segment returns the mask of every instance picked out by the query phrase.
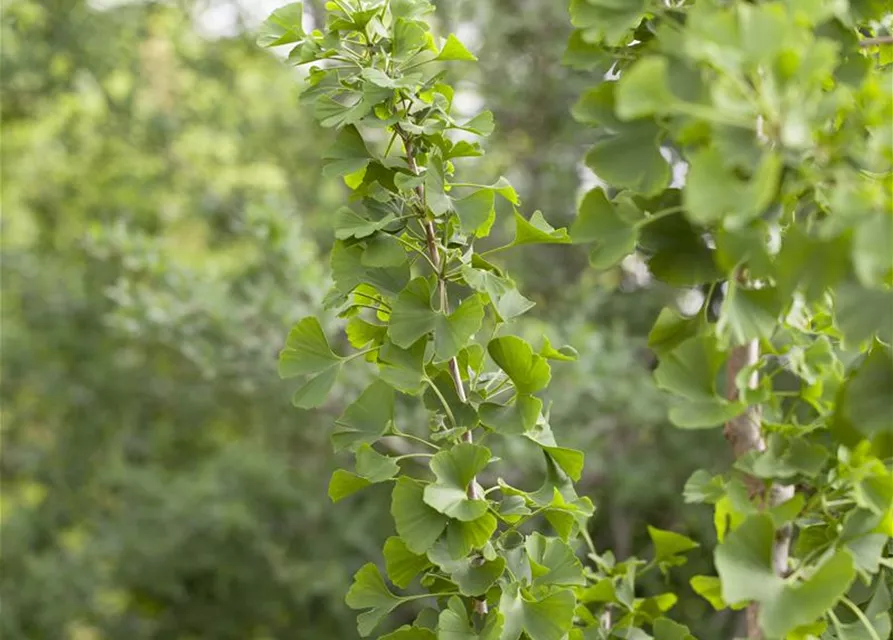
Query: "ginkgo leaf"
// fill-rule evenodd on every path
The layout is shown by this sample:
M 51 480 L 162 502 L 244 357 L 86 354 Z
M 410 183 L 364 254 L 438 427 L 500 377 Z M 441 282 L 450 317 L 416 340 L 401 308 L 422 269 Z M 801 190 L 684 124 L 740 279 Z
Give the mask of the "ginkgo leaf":
M 529 394 L 535 393 L 547 386 L 551 377 L 551 369 L 547 361 L 541 356 L 534 354 L 532 347 L 522 339 L 514 336 L 505 336 L 492 340 L 488 345 L 488 352 L 495 362 L 510 378 L 519 392 Z
M 336 421 L 332 436 L 332 440 L 336 450 L 354 449 L 365 443 L 371 444 L 379 439 L 387 430 L 392 423 L 394 410 L 394 390 L 382 381 L 376 380 L 364 390 L 358 398 L 348 406 Z
M 417 554 L 410 550 L 402 538 L 392 536 L 386 540 L 383 550 L 388 577 L 397 587 L 407 588 L 415 577 L 432 565 L 424 554 Z
M 511 583 L 504 588 L 499 603 L 499 611 L 504 615 L 504 627 L 501 640 L 518 640 L 523 632 L 532 640 L 561 640 L 571 628 L 573 621 L 575 604 L 576 600 L 572 591 L 566 589 L 555 591 L 548 595 L 537 597 L 525 594 L 518 583 Z
M 341 240 L 352 238 L 362 239 L 372 235 L 388 226 L 394 220 L 393 216 L 389 215 L 378 221 L 370 220 L 365 217 L 353 209 L 348 207 L 342 207 L 336 212 L 334 221 L 335 233 L 335 237 Z
M 487 466 L 490 458 L 490 452 L 487 448 L 470 443 L 463 442 L 447 450 L 437 453 L 430 461 L 431 469 L 437 478 L 436 482 L 424 488 L 424 502 L 439 512 L 457 520 L 470 521 L 480 518 L 487 510 L 487 501 L 478 499 L 471 499 L 468 495 L 468 489 L 475 476 Z
M 305 36 L 302 25 L 303 15 L 303 9 L 302 2 L 293 2 L 273 11 L 260 27 L 257 38 L 258 45 L 262 47 L 273 47 L 300 41 Z
M 356 128 L 351 125 L 343 128 L 339 131 L 333 144 L 322 157 L 329 162 L 323 167 L 323 174 L 327 176 L 343 176 L 355 173 L 366 168 L 372 158 L 372 154 L 369 151 L 362 136 Z
M 582 586 L 587 583 L 583 573 L 583 566 L 571 547 L 565 542 L 557 538 L 548 538 L 539 533 L 533 533 L 526 540 L 525 547 L 533 568 L 533 585 L 573 585 Z
M 510 246 L 519 246 L 529 244 L 566 244 L 572 242 L 565 228 L 555 229 L 547 222 L 540 211 L 535 211 L 529 220 L 525 219 L 516 209 L 514 216 L 515 220 L 515 237 Z
M 424 278 L 416 278 L 399 295 L 392 308 L 388 330 L 388 334 L 395 345 L 406 349 L 428 333 L 434 332 L 435 358 L 439 363 L 455 356 L 475 332 L 480 328 L 484 313 L 482 304 L 476 296 L 468 296 L 450 316 L 434 310 L 431 305 L 432 290 L 429 282 Z
M 681 553 L 691 550 L 698 547 L 698 543 L 687 537 L 677 533 L 656 528 L 649 525 L 647 528 L 655 550 L 655 559 L 659 562 Z
M 406 477 L 400 477 L 396 483 L 392 493 L 391 512 L 394 519 L 397 532 L 410 551 L 420 554 L 425 553 L 445 529 L 448 518 L 425 503 L 423 498 L 424 486 L 418 482 Z
M 351 609 L 368 609 L 358 616 L 358 632 L 363 637 L 368 637 L 383 619 L 401 603 L 401 599 L 388 589 L 377 567 L 372 563 L 367 563 L 354 576 L 353 582 L 344 600 Z
M 498 525 L 497 519 L 489 512 L 472 521 L 450 520 L 446 529 L 447 547 L 452 558 L 457 559 L 467 556 L 473 549 L 479 549 L 489 542 Z
M 373 483 L 377 483 L 385 481 L 392 478 L 398 473 L 400 468 L 397 462 L 392 458 L 379 453 L 372 448 L 368 443 L 364 443 L 357 448 L 356 455 L 356 473 Z
M 468 51 L 455 35 L 449 34 L 442 48 L 435 59 L 442 61 L 477 61 L 476 57 Z
M 472 288 L 487 295 L 503 320 L 509 320 L 524 313 L 535 305 L 534 303 L 520 294 L 512 281 L 489 270 L 479 269 L 467 265 L 462 267 L 462 274 L 467 284 Z
M 342 469 L 336 469 L 331 478 L 328 488 L 328 495 L 333 503 L 338 502 L 364 488 L 372 483 L 368 480 L 358 475 Z
M 494 203 L 495 199 L 493 190 L 487 189 L 481 189 L 463 198 L 454 200 L 451 204 L 459 219 L 461 230 L 465 233 L 483 237 L 488 234 L 496 216 Z
M 318 374 L 341 364 L 342 358 L 332 351 L 318 320 L 311 316 L 301 320 L 292 327 L 287 338 L 285 347 L 281 352 L 279 358 L 279 374 L 283 379 L 308 374 Z

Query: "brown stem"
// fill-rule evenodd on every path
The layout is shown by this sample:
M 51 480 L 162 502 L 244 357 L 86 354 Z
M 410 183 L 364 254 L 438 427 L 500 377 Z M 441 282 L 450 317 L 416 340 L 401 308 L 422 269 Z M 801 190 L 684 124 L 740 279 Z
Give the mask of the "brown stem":
M 433 221 L 425 220 L 423 224 L 429 256 L 436 271 L 441 312 L 449 314 L 449 303 L 447 293 L 446 282 L 444 278 L 436 236 L 436 229 Z M 448 367 L 460 402 L 467 403 L 467 399 L 458 364 L 457 357 L 449 359 Z M 415 160 L 411 141 L 407 137 L 401 135 L 405 148 L 408 168 L 415 175 L 420 174 Z M 480 499 L 476 477 L 472 477 L 466 491 L 469 499 Z M 480 615 L 486 615 L 489 610 L 485 599 L 473 601 L 474 611 Z M 423 185 L 418 185 L 415 189 L 421 203 L 425 206 L 425 195 Z M 473 443 L 473 435 L 469 429 L 463 435 L 463 442 Z
M 724 435 L 731 445 L 736 459 L 752 451 L 765 451 L 766 445 L 761 429 L 762 412 L 760 405 L 750 405 L 743 414 L 728 421 L 724 428 Z M 753 340 L 746 344 L 735 348 L 731 351 L 727 366 L 727 376 L 726 395 L 730 401 L 737 401 L 739 397 L 736 379 L 742 370 L 756 364 L 759 359 L 759 344 L 757 340 Z M 792 531 L 791 525 L 787 524 L 776 532 L 772 553 L 772 562 L 775 573 L 780 576 L 786 576 Z M 794 496 L 794 485 L 772 485 L 769 490 L 768 498 L 761 506 L 770 508 L 786 501 Z M 763 638 L 758 621 L 758 604 L 752 603 L 746 611 L 747 637 L 752 640 L 759 640 Z M 765 488 L 761 480 L 747 475 L 745 482 L 752 498 L 762 496 Z M 749 376 L 747 387 L 756 388 L 759 381 L 758 374 L 755 369 Z
M 873 46 L 883 45 L 888 44 L 893 44 L 893 35 L 889 35 L 885 36 L 881 36 L 869 38 L 864 39 L 859 42 L 859 46 L 865 48 Z

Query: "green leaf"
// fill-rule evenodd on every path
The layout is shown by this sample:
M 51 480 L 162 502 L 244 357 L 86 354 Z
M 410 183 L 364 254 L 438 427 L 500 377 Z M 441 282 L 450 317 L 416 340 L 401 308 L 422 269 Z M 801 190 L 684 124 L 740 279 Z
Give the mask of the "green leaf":
M 721 336 L 727 335 L 731 337 L 733 345 L 745 344 L 754 339 L 769 340 L 777 328 L 777 320 L 782 311 L 783 302 L 774 288 L 746 290 L 731 282 L 724 298 L 716 333 Z
M 302 2 L 293 2 L 272 12 L 259 29 L 257 39 L 257 44 L 262 47 L 272 47 L 297 42 L 303 39 L 304 33 L 302 26 L 303 11 Z
M 368 444 L 364 443 L 357 448 L 356 455 L 356 470 L 358 474 L 373 483 L 378 483 L 383 482 L 392 478 L 399 472 L 400 468 L 395 460 L 376 451 Z
M 833 238 L 821 239 L 807 235 L 803 229 L 795 225 L 786 234 L 777 259 L 776 270 L 780 294 L 784 298 L 791 296 L 798 289 L 802 291 L 808 301 L 820 299 L 828 289 L 835 287 L 845 275 L 848 267 L 846 257 L 849 253 L 849 240 L 844 234 Z
M 345 330 L 349 341 L 352 346 L 357 349 L 361 349 L 371 342 L 375 344 L 380 344 L 385 336 L 387 328 L 385 325 L 377 325 L 369 322 L 358 316 L 349 319 Z
M 446 608 L 440 613 L 438 621 L 438 640 L 499 640 L 502 629 L 502 616 L 497 610 L 489 611 L 483 630 L 478 634 L 470 620 L 464 605 L 459 597 L 453 596 L 449 600 Z
M 306 409 L 314 408 L 319 406 L 324 402 L 336 380 L 341 368 L 340 362 L 338 365 L 330 368 L 310 378 L 300 387 L 295 392 L 292 397 L 292 404 L 296 407 Z
M 456 127 L 456 128 L 464 130 L 483 136 L 489 136 L 493 131 L 495 126 L 492 112 L 488 111 L 483 111 L 470 120 L 463 124 Z
M 648 336 L 648 347 L 660 356 L 672 351 L 681 344 L 697 334 L 701 326 L 701 314 L 690 317 L 683 317 L 674 310 L 668 307 L 662 309 Z
M 664 617 L 661 617 L 654 621 L 653 628 L 654 640 L 697 640 L 691 633 L 689 629 L 683 625 Z
M 604 191 L 600 188 L 596 187 L 587 192 L 579 204 L 577 211 L 577 216 L 570 229 L 570 236 L 575 244 L 603 241 L 605 237 L 616 233 L 618 229 L 625 230 L 630 226 L 627 221 L 619 216 L 614 205 L 607 198 Z
M 427 29 L 427 25 L 419 21 L 399 17 L 395 13 L 395 22 L 392 43 L 392 53 L 395 59 L 406 60 L 423 49 L 428 48 L 429 44 Z
M 411 627 L 407 625 L 403 626 L 388 634 L 380 636 L 378 640 L 438 640 L 436 634 L 430 629 L 419 627 Z
M 437 322 L 436 313 L 431 306 L 431 298 L 432 294 L 430 284 L 425 278 L 420 277 L 411 281 L 403 291 L 401 291 L 393 305 L 388 328 L 388 336 L 397 347 L 408 348 L 418 341 L 423 336 L 433 331 Z
M 743 402 L 730 402 L 720 397 L 691 399 L 672 398 L 671 400 L 668 416 L 671 422 L 679 428 L 694 429 L 712 428 L 720 425 L 743 413 L 747 408 L 747 404 Z
M 655 377 L 658 387 L 685 398 L 693 400 L 716 400 L 716 378 L 725 359 L 724 353 L 718 349 L 716 339 L 708 334 L 688 339 L 670 352 L 662 356 L 658 367 L 655 372 Z
M 398 297 L 393 306 L 388 329 L 388 334 L 393 343 L 399 347 L 408 348 L 426 334 L 434 331 L 435 359 L 439 362 L 445 361 L 455 356 L 466 344 L 472 335 L 480 328 L 484 313 L 482 304 L 477 296 L 469 296 L 449 317 L 430 308 L 432 293 L 429 282 L 424 278 L 415 278 Z
M 815 621 L 821 617 L 830 609 L 846 594 L 856 575 L 852 557 L 846 550 L 840 550 L 824 563 L 806 580 L 801 583 L 785 586 L 776 597 L 762 597 L 759 615 L 760 625 L 767 637 L 782 637 L 795 628 Z
M 867 286 L 878 286 L 885 282 L 890 282 L 893 269 L 893 260 L 889 257 L 893 256 L 893 216 L 886 212 L 878 212 L 865 218 L 854 230 L 851 259 L 856 273 L 861 283 Z
M 503 573 L 505 566 L 505 559 L 498 556 L 492 559 L 464 557 L 457 560 L 453 559 L 446 545 L 438 544 L 428 552 L 428 559 L 441 568 L 459 588 L 460 592 L 466 596 L 483 596 Z
M 585 586 L 586 580 L 583 574 L 583 567 L 573 550 L 567 543 L 557 538 L 548 538 L 536 532 L 529 536 L 525 542 L 525 548 L 530 560 L 533 574 L 533 585 L 566 585 Z
M 849 343 L 855 346 L 864 342 L 875 336 L 888 344 L 893 342 L 893 289 L 868 289 L 853 283 L 845 283 L 837 289 L 835 301 L 835 319 Z
M 697 575 L 690 578 L 690 584 L 695 593 L 706 599 L 715 610 L 720 611 L 728 607 L 722 597 L 722 586 L 719 577 L 709 576 Z M 732 608 L 741 608 L 739 605 Z
M 579 481 L 584 465 L 584 454 L 580 451 L 573 449 L 560 447 L 556 445 L 554 437 L 548 424 L 538 425 L 536 429 L 529 430 L 523 435 L 540 445 L 553 461 L 574 481 Z
M 565 345 L 556 350 L 552 345 L 548 337 L 543 335 L 543 344 L 538 354 L 547 359 L 562 361 L 576 361 L 579 356 L 578 352 L 571 346 Z
M 773 260 L 769 253 L 769 245 L 772 233 L 768 224 L 759 222 L 750 226 L 731 230 L 726 228 L 718 229 L 715 234 L 716 251 L 715 256 L 717 267 L 721 269 L 728 274 L 734 273 L 740 265 L 746 265 L 750 280 L 763 280 L 773 276 L 774 272 Z
M 498 194 L 510 203 L 516 206 L 520 205 L 520 200 L 517 193 L 505 176 L 501 176 L 494 184 L 484 187 L 491 190 L 495 193 Z
M 490 589 L 503 574 L 505 567 L 505 560 L 501 556 L 495 559 L 487 561 L 468 560 L 450 574 L 452 581 L 456 583 L 461 593 L 467 596 L 482 596 Z
M 459 399 L 454 381 L 448 371 L 443 370 L 429 383 L 437 387 L 439 391 L 439 396 L 430 389 L 426 390 L 424 397 L 425 404 L 430 410 L 438 412 L 444 411 L 440 395 L 445 399 L 455 419 L 456 427 L 471 429 L 477 425 L 478 421 L 477 413 L 472 405 Z
M 393 421 L 394 407 L 394 390 L 381 380 L 376 380 L 366 388 L 354 402 L 350 404 L 335 422 L 332 439 L 336 451 L 347 449 L 354 450 L 362 444 L 375 442 L 385 433 Z
M 361 264 L 367 267 L 387 268 L 398 267 L 406 261 L 406 253 L 402 245 L 395 236 L 385 233 L 377 233 L 365 241 L 365 248 L 361 260 Z
M 518 640 L 523 632 L 527 634 L 531 640 L 562 640 L 572 627 L 576 600 L 571 590 L 559 590 L 539 598 L 529 595 L 522 590 L 519 583 L 512 583 L 504 587 L 499 604 L 499 611 L 504 615 L 504 628 L 500 640 Z
M 492 514 L 486 513 L 478 519 L 472 521 L 450 520 L 447 526 L 446 538 L 450 555 L 454 558 L 460 558 L 468 555 L 472 550 L 481 548 L 490 540 L 497 527 L 497 520 Z
M 769 514 L 757 514 L 749 517 L 722 542 L 715 550 L 715 564 L 722 583 L 722 599 L 729 604 L 747 601 L 770 601 L 782 591 L 784 581 L 775 574 L 772 565 L 772 550 L 775 533 L 775 527 Z
M 378 103 L 388 98 L 392 90 L 375 87 L 370 84 L 365 84 L 361 93 L 353 91 L 348 94 L 350 98 L 342 102 L 337 101 L 329 95 L 325 95 L 317 100 L 314 109 L 314 115 L 322 126 L 328 128 L 339 128 L 349 125 L 357 124 L 372 112 L 373 107 Z
M 328 495 L 332 502 L 336 503 L 364 488 L 371 484 L 367 479 L 358 475 L 342 469 L 336 469 L 333 473 L 328 488 Z
M 574 30 L 569 37 L 567 46 L 562 59 L 562 64 L 571 69 L 583 71 L 594 71 L 600 75 L 606 74 L 610 68 L 613 61 L 607 53 L 599 46 L 588 42 L 584 39 L 586 32 L 582 30 Z
M 487 402 L 481 404 L 479 408 L 479 415 L 482 424 L 504 435 L 520 435 L 533 428 L 542 409 L 543 404 L 540 399 L 528 394 L 518 394 L 510 404 L 504 405 Z
M 488 345 L 488 352 L 493 360 L 510 377 L 519 393 L 533 394 L 547 386 L 551 377 L 551 369 L 547 361 L 540 356 L 533 353 L 533 349 L 526 341 L 514 336 L 505 336 L 492 340 Z
M 444 162 L 439 151 L 435 148 L 429 159 L 427 170 L 425 174 L 425 202 L 430 210 L 436 216 L 441 216 L 445 214 L 450 210 L 451 204 L 451 199 L 446 195 L 445 191 Z
M 407 588 L 415 577 L 431 565 L 425 555 L 413 553 L 406 545 L 405 541 L 401 538 L 392 536 L 386 540 L 383 550 L 388 577 L 395 585 L 401 588 Z
M 594 242 L 595 246 L 590 255 L 590 262 L 596 269 L 605 269 L 615 265 L 624 257 L 635 251 L 638 235 L 637 229 L 632 222 L 622 215 L 616 206 L 608 201 L 603 191 L 599 187 L 589 191 L 582 200 L 578 208 L 578 214 L 570 230 L 570 235 L 574 243 L 585 243 Z
M 695 228 L 682 213 L 668 215 L 652 221 L 640 229 L 639 246 L 647 253 L 651 254 L 647 264 L 655 278 L 672 286 L 694 286 L 714 281 L 722 276 L 714 264 L 713 256 L 715 252 L 705 244 L 703 231 Z
M 747 472 L 756 477 L 769 479 L 776 478 L 782 479 L 794 477 L 798 474 L 802 474 L 808 477 L 815 477 L 823 466 L 829 455 L 824 446 L 808 442 L 802 437 L 788 440 L 777 434 L 771 434 L 768 439 L 768 445 L 765 451 L 752 453 L 740 459 L 738 465 L 742 469 L 746 468 Z
M 609 0 L 571 0 L 570 7 L 571 23 L 578 28 L 585 29 L 583 37 L 587 42 L 617 46 L 623 44 L 623 41 L 631 36 L 631 32 L 644 17 L 644 0 L 630 0 L 623 2 L 616 2 Z
M 687 537 L 671 531 L 662 530 L 648 525 L 648 533 L 654 545 L 655 551 L 655 560 L 659 562 L 698 547 L 698 543 Z
M 367 563 L 354 576 L 353 582 L 344 600 L 351 609 L 369 609 L 358 616 L 358 632 L 363 637 L 367 637 L 383 619 L 401 603 L 401 599 L 390 591 L 385 584 L 377 567 L 372 563 Z
M 879 571 L 880 563 L 884 557 L 884 551 L 889 539 L 887 535 L 880 533 L 861 536 L 845 543 L 845 547 L 853 557 L 854 565 L 866 582 Z
M 389 215 L 382 219 L 377 221 L 369 220 L 365 218 L 359 213 L 348 207 L 342 207 L 336 212 L 334 220 L 335 236 L 340 240 L 346 240 L 350 238 L 362 239 L 372 235 L 388 226 L 393 221 L 393 217 Z
M 480 518 L 487 510 L 487 501 L 468 498 L 467 490 L 475 475 L 486 467 L 490 458 L 490 452 L 487 448 L 470 443 L 463 442 L 450 449 L 437 453 L 430 461 L 431 468 L 438 481 L 427 486 L 424 491 L 424 502 L 439 512 L 456 519 L 468 522 Z
M 616 92 L 616 113 L 624 121 L 665 112 L 673 106 L 675 99 L 668 85 L 668 63 L 666 58 L 658 56 L 647 56 L 640 59 L 621 75 Z
M 575 120 L 584 124 L 599 125 L 614 130 L 622 129 L 625 125 L 615 116 L 615 94 L 616 82 L 603 82 L 585 91 L 571 109 L 571 113 Z
M 393 16 L 398 19 L 412 19 L 419 18 L 434 11 L 435 7 L 427 0 L 391 0 L 390 5 L 390 9 Z
M 431 547 L 446 527 L 448 518 L 427 505 L 423 498 L 424 488 L 422 484 L 407 477 L 399 477 L 392 492 L 391 513 L 395 521 L 397 533 L 405 542 L 408 550 L 418 554 L 423 554 Z
M 455 35 L 449 34 L 446 41 L 435 60 L 444 61 L 477 61 L 476 57 L 468 51 Z
M 459 219 L 461 232 L 479 237 L 487 236 L 495 220 L 494 191 L 489 189 L 480 189 L 470 195 L 452 202 L 452 206 Z
M 484 309 L 479 296 L 470 296 L 465 298 L 456 310 L 448 316 L 438 315 L 434 336 L 435 352 L 435 361 L 444 362 L 457 355 L 462 348 L 466 346 L 471 337 L 480 329 L 484 315 Z
M 887 347 L 876 344 L 868 355 L 855 371 L 850 373 L 839 397 L 836 409 L 839 415 L 850 422 L 858 431 L 868 437 L 878 433 L 893 433 L 893 410 L 891 410 L 891 398 L 893 398 L 893 356 Z
M 423 387 L 425 374 L 424 369 L 427 339 L 421 338 L 406 350 L 398 347 L 388 340 L 383 343 L 379 351 L 379 371 L 382 379 L 400 392 L 412 395 L 417 395 Z
M 306 317 L 295 324 L 290 330 L 285 347 L 281 352 L 279 358 L 279 376 L 284 379 L 307 374 L 318 374 L 337 366 L 342 362 L 342 358 L 335 354 L 331 349 L 320 325 L 318 320 L 314 317 Z
M 708 503 L 713 504 L 725 496 L 725 486 L 721 476 L 712 476 L 703 469 L 699 469 L 692 474 L 685 484 L 683 491 L 685 502 L 690 503 Z
M 529 244 L 566 244 L 572 242 L 565 228 L 555 229 L 546 221 L 540 211 L 535 211 L 528 222 L 516 209 L 514 216 L 516 225 L 515 236 L 510 246 L 517 246 Z
M 462 268 L 462 274 L 467 284 L 473 289 L 487 295 L 500 317 L 504 320 L 508 320 L 522 314 L 534 306 L 534 303 L 519 293 L 512 281 L 489 270 L 473 268 L 465 264 Z
M 697 224 L 708 225 L 727 218 L 727 224 L 739 226 L 761 215 L 775 196 L 783 165 L 777 153 L 766 151 L 750 180 L 741 180 L 728 168 L 719 150 L 715 147 L 708 147 L 695 154 L 690 160 L 690 165 L 683 194 L 688 217 Z
M 330 177 L 339 177 L 355 173 L 365 168 L 372 158 L 363 138 L 355 126 L 349 125 L 339 131 L 333 144 L 323 156 L 323 159 L 330 161 L 323 167 L 323 175 Z
M 647 196 L 658 194 L 668 186 L 671 178 L 670 166 L 660 153 L 658 142 L 659 134 L 655 126 L 637 125 L 624 129 L 621 135 L 608 136 L 596 143 L 586 155 L 585 163 L 600 179 L 618 188 L 625 188 Z
M 364 265 L 362 261 L 364 252 L 363 248 L 357 245 L 349 246 L 342 241 L 336 241 L 331 254 L 330 263 L 333 277 L 337 290 L 345 295 L 360 285 L 367 284 L 386 294 L 395 295 L 405 288 L 410 278 L 410 270 L 408 262 L 394 268 L 371 268 Z

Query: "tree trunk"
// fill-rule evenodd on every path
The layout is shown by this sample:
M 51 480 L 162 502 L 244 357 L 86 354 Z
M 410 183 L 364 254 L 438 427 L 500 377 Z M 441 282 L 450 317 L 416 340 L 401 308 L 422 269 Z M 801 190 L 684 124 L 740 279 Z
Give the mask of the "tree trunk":
M 727 422 L 724 428 L 724 435 L 731 444 L 735 457 L 739 458 L 751 451 L 764 451 L 766 447 L 761 428 L 762 411 L 759 405 L 752 405 L 741 415 Z M 737 401 L 739 397 L 736 380 L 742 370 L 758 362 L 759 358 L 759 344 L 756 339 L 746 344 L 735 348 L 731 351 L 727 366 L 727 377 L 726 394 L 729 401 Z M 770 508 L 783 503 L 794 496 L 794 485 L 774 485 L 769 487 L 768 496 L 762 479 L 747 476 L 745 482 L 752 499 L 756 497 L 758 505 L 764 508 Z M 772 553 L 772 562 L 775 573 L 780 576 L 786 575 L 792 529 L 789 523 L 776 532 Z M 751 640 L 762 640 L 763 636 L 758 623 L 758 604 L 752 603 L 746 610 L 747 638 Z M 758 373 L 754 370 L 748 381 L 748 388 L 756 388 L 759 382 Z

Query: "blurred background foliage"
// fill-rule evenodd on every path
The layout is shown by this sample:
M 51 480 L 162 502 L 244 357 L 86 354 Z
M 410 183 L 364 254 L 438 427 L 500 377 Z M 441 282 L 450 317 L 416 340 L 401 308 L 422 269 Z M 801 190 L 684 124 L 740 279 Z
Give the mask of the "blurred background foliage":
M 387 492 L 371 490 L 333 509 L 326 496 L 328 477 L 337 463 L 326 436 L 332 420 L 357 393 L 364 380 L 347 380 L 323 411 L 301 412 L 289 406 L 289 389 L 276 376 L 276 356 L 291 322 L 318 310 L 327 287 L 331 215 L 344 195 L 341 184 L 320 177 L 320 156 L 329 138 L 299 106 L 295 72 L 255 46 L 251 30 L 277 2 L 9 0 L 2 18 L 2 335 L 0 633 L 4 639 L 355 639 L 355 617 L 341 602 L 352 574 L 391 532 Z M 683 506 L 679 491 L 690 472 L 700 466 L 723 466 L 725 453 L 720 433 L 681 433 L 666 423 L 664 401 L 651 382 L 644 334 L 668 292 L 649 285 L 635 267 L 601 275 L 588 269 L 583 251 L 530 246 L 505 261 L 523 291 L 539 304 L 518 330 L 576 346 L 581 360 L 554 368 L 552 422 L 566 444 L 585 450 L 588 464 L 580 489 L 598 505 L 591 531 L 599 548 L 648 555 L 646 522 L 707 540 L 714 535 L 708 511 Z M 569 223 L 579 192 L 592 181 L 579 164 L 589 136 L 568 117 L 571 104 L 592 79 L 561 66 L 569 26 L 564 4 L 553 0 L 441 0 L 439 31 L 457 31 L 482 62 L 454 70 L 465 105 L 493 109 L 499 127 L 478 170 L 490 178 L 509 175 L 522 195 L 527 213 L 540 208 L 555 226 Z M 733 623 L 685 588 L 673 614 L 705 638 L 730 637 Z M 697 556 L 673 581 L 709 571 L 709 556 Z M 535 483 L 538 461 L 529 464 L 512 483 Z M 666 591 L 658 576 L 648 589 Z

